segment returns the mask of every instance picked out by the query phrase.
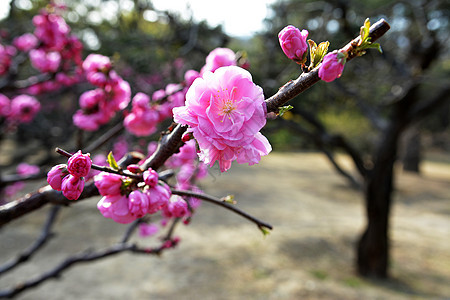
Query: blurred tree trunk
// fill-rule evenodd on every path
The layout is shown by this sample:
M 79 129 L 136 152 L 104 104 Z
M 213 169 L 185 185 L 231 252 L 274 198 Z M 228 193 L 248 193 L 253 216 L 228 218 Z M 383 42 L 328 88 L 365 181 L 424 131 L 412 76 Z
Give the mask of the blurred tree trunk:
M 366 178 L 365 184 L 365 196 L 367 220 L 367 226 L 359 241 L 357 249 L 357 270 L 359 274 L 368 277 L 386 278 L 388 275 L 389 251 L 389 237 L 388 235 L 390 208 L 392 200 L 393 184 L 393 169 L 397 153 L 397 144 L 400 132 L 400 128 L 392 128 L 397 124 L 393 124 L 390 128 L 386 130 L 383 138 L 378 148 L 376 161 L 374 167 Z
M 401 140 L 401 158 L 403 165 L 403 170 L 413 172 L 420 173 L 420 164 L 422 156 L 421 153 L 421 134 L 418 126 L 412 126 L 405 131 Z

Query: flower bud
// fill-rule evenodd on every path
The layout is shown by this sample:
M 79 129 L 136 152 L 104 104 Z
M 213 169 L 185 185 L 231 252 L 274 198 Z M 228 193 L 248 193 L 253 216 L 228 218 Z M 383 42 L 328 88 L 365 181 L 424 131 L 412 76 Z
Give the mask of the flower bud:
M 345 54 L 341 52 L 332 52 L 330 53 L 326 54 L 321 65 L 320 66 L 318 75 L 323 81 L 330 82 L 341 76 L 344 68 L 345 60 Z
M 77 200 L 80 196 L 83 190 L 84 186 L 85 183 L 84 178 L 71 175 L 67 175 L 69 176 L 64 177 L 62 182 L 61 189 L 65 197 L 70 200 Z
M 61 191 L 61 187 L 62 183 L 64 177 L 68 174 L 67 167 L 65 164 L 61 164 L 54 166 L 47 174 L 47 181 L 49 184 L 54 190 Z
M 90 170 L 92 163 L 91 159 L 90 158 L 90 154 L 82 154 L 80 149 L 79 151 L 70 157 L 68 161 L 68 168 L 67 168 L 70 174 L 77 177 L 82 177 L 87 176 Z
M 283 51 L 289 59 L 293 59 L 296 63 L 300 64 L 304 63 L 304 60 L 306 56 L 308 46 L 307 41 L 308 31 L 306 30 L 301 31 L 297 28 L 291 25 L 288 25 L 283 29 L 279 32 L 278 36 L 280 45 Z
M 148 169 L 148 170 L 143 173 L 143 177 L 145 184 L 149 186 L 151 188 L 155 187 L 157 185 L 159 176 L 158 173 L 151 168 Z

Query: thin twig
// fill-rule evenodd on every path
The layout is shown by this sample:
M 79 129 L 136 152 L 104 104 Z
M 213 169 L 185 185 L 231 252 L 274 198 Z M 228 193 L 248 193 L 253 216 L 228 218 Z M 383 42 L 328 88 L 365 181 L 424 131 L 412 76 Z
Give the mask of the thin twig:
M 218 198 L 208 195 L 185 190 L 180 190 L 172 189 L 172 194 L 183 196 L 192 197 L 212 203 L 225 208 L 232 211 L 254 223 L 260 228 L 266 228 L 271 230 L 273 229 L 272 225 L 264 222 L 252 216 L 230 204 L 227 203 Z
M 75 264 L 94 261 L 124 252 L 129 252 L 150 255 L 148 254 L 157 255 L 161 254 L 164 250 L 175 247 L 178 241 L 174 240 L 169 243 L 165 240 L 159 247 L 153 248 L 143 248 L 139 247 L 135 244 L 122 243 L 116 244 L 101 250 L 96 251 L 88 250 L 68 257 L 62 262 L 54 268 L 42 274 L 35 278 L 25 282 L 17 284 L 15 287 L 6 290 L 0 291 L 0 298 L 11 298 L 30 288 L 35 287 L 52 278 L 57 278 L 61 276 L 61 274 Z
M 61 207 L 55 204 L 50 210 L 46 221 L 43 227 L 40 235 L 33 245 L 31 247 L 20 254 L 14 259 L 9 262 L 5 263 L 4 265 L 0 266 L 0 275 L 5 273 L 11 270 L 21 264 L 29 260 L 33 255 L 37 253 L 40 248 L 48 242 L 50 238 L 54 236 L 54 235 L 51 231 L 54 223 L 56 219 L 58 213 Z

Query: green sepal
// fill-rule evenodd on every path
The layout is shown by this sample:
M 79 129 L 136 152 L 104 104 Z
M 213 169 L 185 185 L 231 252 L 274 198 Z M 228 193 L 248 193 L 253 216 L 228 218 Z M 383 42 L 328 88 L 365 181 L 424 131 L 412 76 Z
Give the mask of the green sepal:
M 113 152 L 109 152 L 108 156 L 107 157 L 107 161 L 110 167 L 115 170 L 119 170 L 119 167 L 112 153 Z
M 280 117 L 283 116 L 284 113 L 293 109 L 293 106 L 289 105 L 281 107 L 280 106 L 278 114 Z
M 134 181 L 130 178 L 126 178 L 122 180 L 122 184 L 120 188 L 121 192 L 122 195 L 126 195 L 128 194 L 127 192 L 129 188 L 133 182 Z

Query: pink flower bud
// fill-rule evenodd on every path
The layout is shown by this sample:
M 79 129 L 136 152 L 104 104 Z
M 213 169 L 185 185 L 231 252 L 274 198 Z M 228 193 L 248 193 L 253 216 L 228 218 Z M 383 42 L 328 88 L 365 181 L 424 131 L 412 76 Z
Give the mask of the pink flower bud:
M 87 176 L 90 170 L 92 163 L 89 152 L 88 154 L 82 154 L 80 149 L 79 151 L 70 157 L 68 161 L 68 170 L 71 175 L 78 177 L 82 177 Z
M 130 214 L 137 218 L 140 218 L 147 214 L 149 205 L 149 199 L 148 195 L 138 190 L 134 190 L 136 191 L 131 192 L 128 197 L 129 201 L 128 202 Z
M 318 75 L 323 81 L 330 82 L 341 76 L 344 68 L 345 60 L 345 54 L 340 52 L 332 52 L 325 55 L 325 56 L 321 65 L 320 66 Z
M 158 183 L 158 179 L 159 177 L 158 173 L 151 168 L 148 169 L 148 170 L 143 173 L 143 177 L 145 184 L 146 184 L 151 188 L 155 187 Z
M 212 50 L 206 58 L 206 63 L 202 68 L 200 73 L 203 75 L 204 74 L 208 71 L 213 72 L 219 68 L 221 67 L 228 66 L 236 66 L 236 56 L 234 52 L 230 49 L 226 48 L 217 48 L 213 50 Z
M 288 25 L 279 32 L 278 36 L 280 45 L 283 51 L 288 58 L 291 59 L 300 64 L 303 60 L 305 55 L 306 55 L 308 46 L 307 42 L 308 30 L 303 30 L 301 31 L 297 28 L 291 25 Z
M 187 87 L 191 86 L 193 82 L 196 78 L 200 77 L 200 73 L 194 70 L 189 70 L 185 73 L 184 77 L 186 84 Z
M 99 191 L 99 192 L 102 196 L 115 195 L 120 195 L 121 191 L 122 181 L 122 176 L 106 172 L 101 172 L 101 173 L 95 176 L 95 184 Z
M 68 174 L 67 167 L 65 164 L 61 164 L 54 166 L 47 174 L 47 181 L 49 184 L 54 190 L 61 191 L 62 182 L 64 177 Z
M 61 189 L 63 194 L 67 199 L 72 200 L 77 200 L 80 196 L 82 192 L 84 187 L 85 181 L 83 177 L 78 177 L 70 175 L 69 175 L 65 177 L 64 177 L 62 182 Z
M 134 174 L 137 174 L 142 172 L 142 170 L 141 170 L 139 165 L 135 164 L 132 164 L 127 166 L 127 170 Z

